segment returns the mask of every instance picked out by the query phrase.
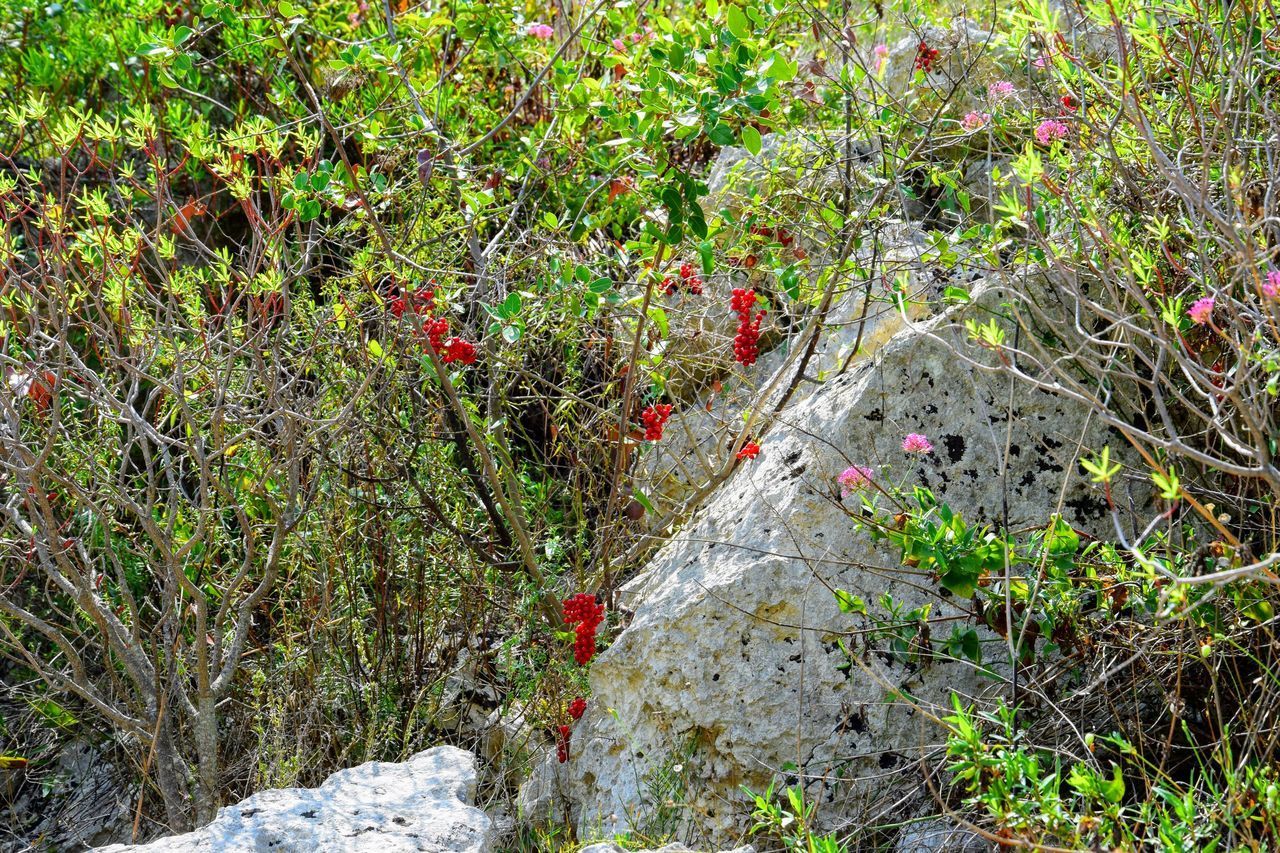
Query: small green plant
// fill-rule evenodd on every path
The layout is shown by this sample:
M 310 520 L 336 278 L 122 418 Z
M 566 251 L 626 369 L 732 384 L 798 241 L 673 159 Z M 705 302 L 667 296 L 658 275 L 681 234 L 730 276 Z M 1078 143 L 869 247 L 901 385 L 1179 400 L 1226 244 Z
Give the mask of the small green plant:
M 755 822 L 749 831 L 753 835 L 767 835 L 781 842 L 786 850 L 801 853 L 846 853 L 847 848 L 838 841 L 835 835 L 816 833 L 813 828 L 816 804 L 805 802 L 803 786 L 797 785 L 775 792 L 774 784 L 770 783 L 764 792 L 757 794 L 746 788 L 742 789 L 754 803 L 752 817 Z

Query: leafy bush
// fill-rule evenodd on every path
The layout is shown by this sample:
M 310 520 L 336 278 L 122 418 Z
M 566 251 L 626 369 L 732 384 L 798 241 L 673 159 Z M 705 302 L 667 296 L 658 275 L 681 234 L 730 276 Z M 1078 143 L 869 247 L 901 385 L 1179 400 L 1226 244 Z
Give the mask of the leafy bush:
M 445 737 L 482 747 L 445 698 L 461 669 L 528 720 L 525 740 L 490 749 L 494 796 L 507 795 L 530 757 L 568 740 L 571 701 L 586 692 L 561 601 L 584 592 L 608 605 L 601 641 L 620 626 L 613 591 L 702 497 L 760 451 L 756 440 L 808 376 L 804 370 L 836 305 L 862 299 L 854 360 L 871 310 L 916 316 L 968 298 L 968 278 L 997 275 L 1014 295 L 997 315 L 973 321 L 962 361 L 1080 401 L 1123 436 L 1145 470 L 1119 468 L 1125 448 L 1090 447 L 1082 460 L 1117 520 L 1114 541 L 1087 541 L 1057 516 L 1030 532 L 979 526 L 922 490 L 850 474 L 850 523 L 891 545 L 970 613 L 943 636 L 931 609 L 837 592 L 840 607 L 882 652 L 909 666 L 962 658 L 1008 684 L 1006 706 L 954 709 L 938 799 L 946 808 L 1005 841 L 1079 846 L 1265 846 L 1276 830 L 1273 698 L 1280 289 L 1275 168 L 1276 16 L 1257 4 L 1018 3 L 982 11 L 945 4 L 804 5 L 781 2 L 566 6 L 219 0 L 196 4 L 0 1 L 0 207 L 0 506 L 0 635 L 8 664 L 5 719 L 41 719 L 142 753 L 140 808 L 156 826 L 177 829 L 208 819 L 218 804 L 268 784 L 313 784 L 341 765 L 403 755 Z M 685 495 L 661 495 L 639 475 L 669 416 L 704 400 L 729 410 Z M 756 822 L 797 849 L 837 849 L 800 789 L 781 807 L 769 791 L 755 801 Z M 1124 477 L 1149 482 L 1161 503 L 1140 536 L 1127 535 L 1111 485 Z M 778 165 L 711 189 L 708 165 L 728 145 Z M 774 349 L 794 371 L 791 387 L 761 394 L 757 357 Z M 928 248 L 905 265 L 888 250 L 905 229 L 921 229 Z M 13 747 L 36 749 L 41 736 L 25 724 Z M 941 283 L 925 298 L 910 283 L 922 273 Z

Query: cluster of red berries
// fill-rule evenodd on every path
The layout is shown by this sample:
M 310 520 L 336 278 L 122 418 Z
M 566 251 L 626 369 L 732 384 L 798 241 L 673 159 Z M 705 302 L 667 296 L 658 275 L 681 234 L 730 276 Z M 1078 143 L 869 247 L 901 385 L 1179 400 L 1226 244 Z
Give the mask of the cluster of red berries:
M 389 301 L 388 310 L 397 318 L 402 317 L 406 311 L 423 315 L 429 314 L 435 310 L 435 288 L 425 288 L 427 289 L 406 292 L 402 291 L 400 295 L 394 297 Z
M 754 459 L 761 453 L 761 447 L 754 441 L 748 440 L 736 454 L 736 458 L 740 461 Z
M 1060 116 L 1068 115 L 1078 109 L 1079 104 L 1071 94 L 1065 94 L 1060 99 L 1060 103 L 1061 107 L 1059 111 Z
M 444 337 L 449 333 L 450 328 L 448 319 L 443 318 L 429 318 L 424 322 L 423 331 L 427 336 L 432 349 L 439 351 L 443 346 Z
M 398 319 L 407 312 L 424 317 L 422 331 L 432 349 L 439 353 L 443 362 L 470 365 L 476 361 L 476 348 L 474 344 L 458 336 L 449 337 L 450 327 L 448 319 L 431 316 L 435 309 L 435 288 L 433 286 L 417 291 L 404 291 L 389 301 L 388 310 Z M 431 285 L 436 284 L 433 278 Z
M 664 278 L 661 286 L 664 293 L 669 296 L 673 295 L 682 287 L 694 295 L 702 295 L 704 283 L 692 264 L 686 262 L 681 265 L 679 271 L 679 281 L 675 280 L 670 277 Z
M 921 41 L 917 48 L 917 52 L 914 63 L 914 67 L 927 73 L 933 70 L 934 63 L 938 60 L 940 53 L 938 49 L 930 48 L 926 42 Z
M 569 758 L 569 742 L 571 734 L 570 725 L 560 725 L 558 729 L 557 744 L 557 758 L 560 763 L 566 763 Z M 579 696 L 572 701 L 568 708 L 568 714 L 573 721 L 579 720 L 586 711 L 586 700 Z
M 767 240 L 775 240 L 784 247 L 788 247 L 794 242 L 794 236 L 786 229 L 779 227 L 775 229 L 767 226 L 757 225 L 753 225 L 749 230 L 752 235 L 761 237 Z
M 651 404 L 640 415 L 645 428 L 644 437 L 646 441 L 656 442 L 662 440 L 664 427 L 671 414 L 673 408 L 671 404 Z
M 762 310 L 753 314 L 752 310 L 757 298 L 755 291 L 751 289 L 736 288 L 732 290 L 731 310 L 739 315 L 739 323 L 733 346 L 735 360 L 745 366 L 751 366 L 757 360 L 759 349 L 760 326 L 766 312 Z
M 568 761 L 569 757 L 569 748 L 570 728 L 567 724 L 558 726 L 557 749 L 557 756 L 559 763 L 564 763 Z
M 423 329 L 431 348 L 438 353 L 445 364 L 457 362 L 466 365 L 472 364 L 477 360 L 475 344 L 456 335 L 445 339 L 450 331 L 449 321 L 445 318 L 428 317 L 424 322 Z
M 444 343 L 443 347 L 440 351 L 441 359 L 444 363 L 459 362 L 464 365 L 470 365 L 476 361 L 476 348 L 474 344 L 462 338 L 454 336 Z
M 575 626 L 574 658 L 578 665 L 585 666 L 594 655 L 596 647 L 596 630 L 603 620 L 605 610 L 604 606 L 596 602 L 593 595 L 581 593 L 563 600 L 563 617 L 566 624 Z

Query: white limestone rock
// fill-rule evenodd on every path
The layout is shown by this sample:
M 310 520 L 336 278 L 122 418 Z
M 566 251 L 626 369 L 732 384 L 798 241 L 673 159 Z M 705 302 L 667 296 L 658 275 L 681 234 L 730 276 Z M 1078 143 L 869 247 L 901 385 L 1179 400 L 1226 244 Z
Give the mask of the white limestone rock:
M 222 808 L 212 823 L 196 831 L 136 846 L 116 845 L 98 849 L 103 853 L 221 853 L 225 851 L 258 851 L 274 853 L 455 853 L 484 853 L 490 849 L 490 818 L 472 805 L 476 782 L 475 756 L 456 747 L 442 746 L 426 750 L 401 763 L 371 762 L 334 773 L 319 788 L 266 790 L 255 794 L 236 805 Z
M 850 464 L 872 466 L 887 483 L 926 486 L 972 523 L 1006 519 L 1012 530 L 1046 523 L 1062 496 L 1065 520 L 1083 530 L 1099 530 L 1109 523 L 1105 505 L 1076 470 L 1076 449 L 1122 444 L 1088 420 L 1081 405 L 1019 385 L 1012 386 L 1013 434 L 1006 477 L 1002 477 L 1010 380 L 966 368 L 943 340 L 964 344 L 963 319 L 990 316 L 1005 295 L 988 287 L 972 303 L 893 336 L 872 360 L 855 366 L 789 408 L 754 462 L 741 465 L 689 524 L 662 547 L 642 575 L 622 589 L 621 603 L 632 612 L 630 624 L 592 665 L 589 713 L 575 725 L 571 762 L 542 764 L 523 792 L 526 814 L 563 797 L 583 831 L 617 833 L 644 822 L 660 808 L 677 767 L 682 808 L 712 843 L 727 845 L 741 840 L 751 809 L 742 786 L 761 792 L 772 781 L 794 785 L 802 776 L 822 822 L 832 826 L 866 825 L 903 814 L 903 803 L 924 795 L 917 763 L 937 751 L 943 730 L 896 696 L 901 690 L 938 715 L 949 713 L 949 694 L 978 695 L 999 690 L 966 663 L 937 663 L 925 669 L 867 649 L 859 631 L 870 627 L 866 618 L 838 611 L 832 587 L 861 596 L 874 613 L 881 595 L 889 594 L 908 608 L 930 603 L 933 617 L 961 616 L 961 608 L 938 595 L 936 581 L 901 567 L 896 553 L 853 528 L 854 500 L 842 501 L 834 478 Z M 909 431 L 927 434 L 937 450 L 929 457 L 904 455 L 900 443 Z M 945 642 L 945 623 L 935 628 L 934 644 Z
M 984 853 L 993 847 L 974 832 L 954 825 L 940 819 L 932 819 L 909 825 L 903 829 L 895 846 L 895 853 Z
M 601 844 L 589 844 L 576 853 L 629 853 L 611 841 L 605 841 Z M 687 847 L 683 844 L 669 844 L 664 847 L 651 848 L 647 850 L 631 850 L 631 853 L 699 853 L 698 851 Z M 731 850 L 721 850 L 721 853 L 755 853 L 755 847 L 738 847 Z

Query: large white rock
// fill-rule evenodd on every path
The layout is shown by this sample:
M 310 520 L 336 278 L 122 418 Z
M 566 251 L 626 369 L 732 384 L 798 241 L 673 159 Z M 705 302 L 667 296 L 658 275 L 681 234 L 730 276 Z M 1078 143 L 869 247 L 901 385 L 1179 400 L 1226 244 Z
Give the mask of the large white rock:
M 647 850 L 626 850 L 611 841 L 604 841 L 599 844 L 589 844 L 576 853 L 698 853 L 698 850 L 693 850 L 682 844 L 668 844 L 664 847 L 651 848 Z M 755 853 L 755 847 L 740 847 L 730 850 L 722 850 L 722 853 Z
M 943 729 L 896 696 L 902 690 L 938 715 L 948 713 L 951 690 L 969 696 L 998 689 L 967 664 L 941 662 L 924 669 L 870 649 L 858 630 L 868 628 L 867 619 L 838 611 L 831 588 L 842 588 L 862 597 L 871 609 L 887 593 L 909 608 L 930 602 L 933 616 L 961 616 L 929 577 L 900 567 L 896 554 L 853 528 L 853 500 L 842 501 L 834 478 L 850 464 L 873 466 L 884 483 L 927 486 L 971 522 L 1006 520 L 1012 530 L 1045 524 L 1062 499 L 1066 521 L 1086 530 L 1104 527 L 1107 508 L 1076 472 L 1076 449 L 1120 444 L 1091 423 L 1082 407 L 1046 393 L 1012 386 L 1012 435 L 1006 476 L 1001 477 L 1011 390 L 1009 379 L 968 370 L 944 341 L 964 345 L 963 319 L 998 311 L 1002 295 L 989 288 L 972 305 L 899 332 L 872 358 L 825 384 L 787 412 L 763 443 L 763 452 L 718 489 L 691 522 L 660 549 L 644 573 L 621 591 L 632 621 L 592 666 L 590 710 L 573 730 L 573 758 L 568 764 L 544 763 L 523 789 L 522 804 L 531 813 L 566 800 L 583 831 L 621 832 L 656 812 L 678 778 L 681 810 L 709 841 L 725 846 L 742 841 L 751 810 L 743 785 L 759 793 L 771 782 L 805 781 L 820 824 L 833 827 L 898 821 L 924 795 L 919 763 L 937 767 Z M 899 446 L 908 432 L 926 433 L 937 449 L 930 457 L 908 456 Z M 946 641 L 948 622 L 934 626 L 934 646 Z M 999 642 L 988 636 L 987 657 L 996 658 Z
M 476 782 L 475 757 L 469 752 L 443 745 L 419 753 L 403 763 L 371 762 L 334 773 L 319 788 L 266 790 L 255 794 L 236 805 L 222 808 L 212 823 L 196 831 L 136 846 L 116 845 L 100 848 L 101 853 L 225 853 L 229 851 L 285 853 L 405 853 L 412 851 L 483 853 L 490 850 L 490 819 L 472 804 Z

